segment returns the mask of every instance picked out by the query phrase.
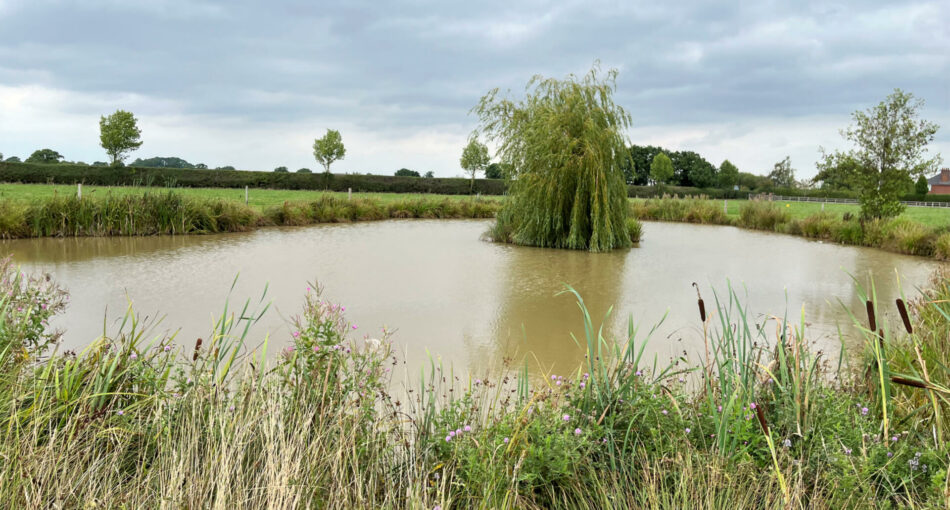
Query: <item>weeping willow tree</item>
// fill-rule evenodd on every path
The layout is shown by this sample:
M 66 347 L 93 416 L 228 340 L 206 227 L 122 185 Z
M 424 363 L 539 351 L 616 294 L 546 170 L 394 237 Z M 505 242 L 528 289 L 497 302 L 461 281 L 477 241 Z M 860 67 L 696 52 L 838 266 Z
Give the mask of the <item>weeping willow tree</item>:
M 495 143 L 498 156 L 508 169 L 509 197 L 490 234 L 495 240 L 533 246 L 587 250 L 598 252 L 631 245 L 631 238 L 627 224 L 628 206 L 626 188 L 621 164 L 629 155 L 624 131 L 631 123 L 630 115 L 613 101 L 617 72 L 611 69 L 604 77 L 596 64 L 591 72 L 580 78 L 572 74 L 563 80 L 535 76 L 527 85 L 525 98 L 518 102 L 500 96 L 498 89 L 490 90 L 472 111 L 481 119 L 476 133 Z

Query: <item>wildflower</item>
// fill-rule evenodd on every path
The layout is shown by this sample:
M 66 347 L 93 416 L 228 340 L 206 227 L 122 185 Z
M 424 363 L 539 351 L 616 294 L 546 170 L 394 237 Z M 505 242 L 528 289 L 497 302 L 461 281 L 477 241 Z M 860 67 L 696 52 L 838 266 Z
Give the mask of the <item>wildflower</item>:
M 136 360 L 138 357 L 137 353 L 134 352 L 130 354 L 130 359 Z
M 164 347 L 164 351 L 167 352 L 171 350 L 171 346 L 167 345 Z
M 445 441 L 447 442 L 450 442 L 452 438 L 452 435 L 448 435 L 445 437 Z
M 579 385 L 580 388 L 583 389 L 586 387 L 586 383 L 582 382 Z
M 679 377 L 678 380 L 680 383 L 685 382 L 685 379 L 683 377 Z
M 844 454 L 850 456 L 852 452 L 852 449 L 847 447 L 844 447 L 843 452 L 844 450 Z
M 506 436 L 503 440 L 504 443 L 507 444 L 509 443 L 509 438 L 507 437 Z
M 357 325 L 352 325 L 352 329 L 354 330 L 358 329 Z
M 664 409 L 660 412 L 664 415 L 668 415 L 668 411 L 665 409 Z
M 718 412 L 722 413 L 722 407 L 720 404 L 717 408 Z
M 685 433 L 688 434 L 692 431 L 691 430 L 688 426 L 686 429 L 685 427 Z
M 460 435 L 462 433 L 462 429 L 460 428 L 459 428 L 455 430 L 456 435 Z
M 861 409 L 861 413 L 864 417 L 865 416 L 868 414 L 869 410 L 867 407 L 862 407 Z
M 471 432 L 472 429 L 471 426 L 467 425 L 464 427 L 464 431 L 467 432 Z
M 584 372 L 583 377 L 585 380 L 589 378 L 589 373 Z
M 345 311 L 345 307 L 341 306 L 340 308 L 341 312 L 344 311 Z M 355 326 L 354 329 L 356 329 Z
M 449 431 L 448 436 L 450 437 L 454 437 L 456 434 L 457 433 L 453 430 L 451 431 Z
M 298 331 L 294 331 L 293 333 L 293 337 L 296 338 L 298 338 L 300 336 L 300 332 Z
M 893 457 L 893 452 L 888 451 L 887 453 L 887 457 L 889 458 Z
M 481 384 L 482 381 L 479 379 L 475 379 L 475 384 L 476 386 Z
M 574 431 L 574 434 L 577 435 L 581 435 L 582 431 L 580 428 L 576 428 Z
M 635 376 L 640 377 L 638 376 L 642 376 L 642 371 L 638 370 L 635 372 Z
M 434 510 L 442 510 L 441 506 L 440 505 L 436 505 L 433 509 Z
M 232 406 L 229 406 L 228 410 L 232 412 L 235 410 L 235 406 L 231 405 Z
M 755 402 L 751 402 L 749 406 L 752 410 L 756 409 L 756 407 L 757 407 Z
M 570 420 L 570 415 L 566 414 L 564 414 L 563 417 L 562 417 L 565 422 Z
M 891 439 L 892 442 L 897 442 L 899 438 L 897 437 L 899 436 L 893 436 Z
M 556 383 L 557 386 L 561 386 L 562 385 L 562 381 L 560 380 L 559 379 Z
M 124 415 L 124 411 L 120 409 L 121 410 L 118 410 L 116 414 L 120 416 Z
M 552 374 L 551 376 L 551 380 L 553 381 L 557 379 L 557 376 Z
M 313 348 L 313 350 L 316 354 L 319 351 L 320 347 L 321 346 L 315 345 Z
M 783 442 L 783 447 L 788 448 L 792 447 L 792 443 L 790 439 L 786 438 Z

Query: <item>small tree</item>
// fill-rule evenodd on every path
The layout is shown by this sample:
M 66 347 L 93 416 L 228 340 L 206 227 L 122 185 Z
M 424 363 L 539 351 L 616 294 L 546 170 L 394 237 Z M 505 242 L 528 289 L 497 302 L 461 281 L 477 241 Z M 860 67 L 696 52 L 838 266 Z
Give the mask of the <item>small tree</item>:
M 112 165 L 117 165 L 125 159 L 128 153 L 139 148 L 142 144 L 140 130 L 137 126 L 137 121 L 131 112 L 119 110 L 107 117 L 100 117 L 100 143 L 110 157 Z
M 274 169 L 274 172 L 282 173 L 286 173 L 288 172 L 288 168 L 285 166 L 279 166 Z
M 21 162 L 21 159 L 19 157 L 15 156 L 11 156 L 5 160 L 6 162 L 19 163 Z
M 929 185 L 926 176 L 922 175 L 918 177 L 918 179 L 915 184 L 915 193 L 919 195 L 926 195 L 929 191 Z
M 661 152 L 653 158 L 650 164 L 650 176 L 653 181 L 658 184 L 663 184 L 668 182 L 673 177 L 674 171 L 670 158 L 665 153 Z
M 490 179 L 503 179 L 504 175 L 502 167 L 499 163 L 490 163 L 485 169 L 485 178 Z
M 424 175 L 424 178 L 430 178 L 428 179 L 434 178 L 434 172 L 430 170 L 431 171 L 427 171 Z
M 336 130 L 328 129 L 325 136 L 314 141 L 313 148 L 313 153 L 316 161 L 324 167 L 326 173 L 330 174 L 330 167 L 333 162 L 344 159 L 346 152 L 340 132 Z
M 53 164 L 57 164 L 65 157 L 61 155 L 58 152 L 51 149 L 46 148 L 44 149 L 36 150 L 27 158 L 26 163 Z
M 857 111 L 852 114 L 853 124 L 840 133 L 857 147 L 846 153 L 838 152 L 824 156 L 826 164 L 849 157 L 855 162 L 851 178 L 854 188 L 858 192 L 862 219 L 895 217 L 903 211 L 904 207 L 900 202 L 900 197 L 909 187 L 915 177 L 925 176 L 937 169 L 941 161 L 939 153 L 928 160 L 925 156 L 927 146 L 939 128 L 937 124 L 919 119 L 919 112 L 924 103 L 911 94 L 896 90 L 876 106 L 864 111 Z
M 719 187 L 727 189 L 733 187 L 738 182 L 739 174 L 739 169 L 727 159 L 721 163 L 718 176 Z
M 487 146 L 480 143 L 477 139 L 473 137 L 463 150 L 460 160 L 460 165 L 471 177 L 470 193 L 474 191 L 474 181 L 477 172 L 484 171 L 490 161 Z
M 420 177 L 419 172 L 410 169 L 402 168 L 395 172 L 394 176 L 411 177 Z
M 786 156 L 783 160 L 774 164 L 773 169 L 769 174 L 768 177 L 774 186 L 785 188 L 794 188 L 796 183 L 795 176 L 795 169 L 792 168 L 790 162 L 790 157 Z
M 305 168 L 305 167 L 297 170 L 296 173 L 302 173 L 309 174 L 313 172 L 308 168 Z

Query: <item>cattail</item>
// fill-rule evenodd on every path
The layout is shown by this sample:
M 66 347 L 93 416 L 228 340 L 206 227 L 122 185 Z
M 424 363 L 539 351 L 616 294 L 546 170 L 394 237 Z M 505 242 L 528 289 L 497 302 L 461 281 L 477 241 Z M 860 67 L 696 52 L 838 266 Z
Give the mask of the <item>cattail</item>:
M 702 298 L 697 284 L 693 281 L 692 286 L 696 289 L 698 300 L 698 304 L 701 321 L 705 322 L 706 318 L 706 314 L 704 304 L 704 302 Z
M 928 386 L 924 382 L 920 381 L 899 376 L 891 376 L 891 382 L 903 385 L 908 386 L 926 389 Z
M 766 419 L 764 415 L 763 406 L 758 404 L 755 409 L 757 418 L 762 429 L 765 435 L 769 435 L 769 428 Z
M 877 330 L 876 321 L 874 311 L 874 306 L 872 300 L 867 300 L 866 305 L 869 323 L 869 330 L 873 331 Z
M 198 359 L 200 348 L 202 344 L 202 339 L 198 338 L 195 345 L 193 356 L 193 361 L 195 361 Z
M 906 330 L 909 334 L 913 334 L 913 330 L 905 304 L 902 298 L 898 298 L 896 301 L 897 307 L 898 309 Z

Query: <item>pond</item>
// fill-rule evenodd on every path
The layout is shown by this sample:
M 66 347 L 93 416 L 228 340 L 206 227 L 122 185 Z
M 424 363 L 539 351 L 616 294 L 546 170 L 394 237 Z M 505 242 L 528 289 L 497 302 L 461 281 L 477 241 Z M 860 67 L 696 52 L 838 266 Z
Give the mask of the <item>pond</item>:
M 585 354 L 570 334 L 583 341 L 583 322 L 574 297 L 558 293 L 569 283 L 581 293 L 597 325 L 612 305 L 613 311 L 606 328 L 611 335 L 623 337 L 630 315 L 645 333 L 667 313 L 646 351 L 665 360 L 684 353 L 698 360 L 703 344 L 693 281 L 699 284 L 709 310 L 713 308 L 713 290 L 723 297 L 730 282 L 760 322 L 770 314 L 781 316 L 787 311 L 797 321 L 804 307 L 810 338 L 835 357 L 839 350 L 835 324 L 850 325 L 846 306 L 864 315 L 850 272 L 863 283 L 873 273 L 882 302 L 894 303 L 898 273 L 908 297 L 913 297 L 939 263 L 926 259 L 728 227 L 646 222 L 644 240 L 634 248 L 602 254 L 495 244 L 479 239 L 491 222 L 484 220 L 403 220 L 264 229 L 248 233 L 173 237 L 35 239 L 2 242 L 4 248 L 24 269 L 48 271 L 71 293 L 70 306 L 54 325 L 65 330 L 63 348 L 79 350 L 104 332 L 114 333 L 130 301 L 140 315 L 164 319 L 151 329 L 152 336 L 177 332 L 176 342 L 189 346 L 209 332 L 215 319 L 221 315 L 235 276 L 238 280 L 229 298 L 232 309 L 250 299 L 257 302 L 266 286 L 271 308 L 249 334 L 254 347 L 269 333 L 271 350 L 290 342 L 290 319 L 300 311 L 308 282 L 320 282 L 326 299 L 343 304 L 357 336 L 380 337 L 386 327 L 411 374 L 434 358 L 468 373 L 490 373 L 504 361 L 527 359 L 531 371 L 564 373 L 577 367 Z

